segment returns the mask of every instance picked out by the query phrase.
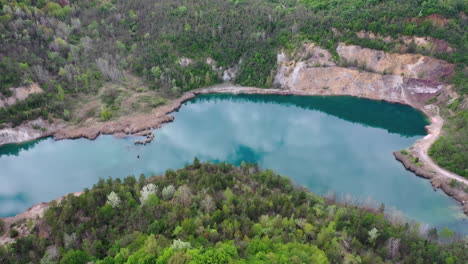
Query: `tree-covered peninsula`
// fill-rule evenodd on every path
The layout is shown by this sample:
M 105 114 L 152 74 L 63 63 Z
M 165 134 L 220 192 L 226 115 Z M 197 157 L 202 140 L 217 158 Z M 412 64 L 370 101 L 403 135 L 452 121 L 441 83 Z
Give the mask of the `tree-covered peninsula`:
M 53 202 L 42 218 L 29 220 L 30 233 L 19 238 L 15 242 L 0 248 L 0 263 L 63 263 L 84 264 L 89 262 L 99 264 L 136 263 L 324 263 L 465 263 L 467 258 L 466 241 L 453 237 L 453 233 L 447 230 L 438 231 L 433 229 L 421 234 L 420 225 L 410 225 L 396 218 L 385 217 L 385 207 L 377 209 L 360 207 L 320 197 L 301 187 L 295 186 L 288 178 L 281 176 L 270 170 L 261 171 L 257 165 L 243 163 L 238 167 L 223 163 L 219 164 L 201 163 L 196 158 L 194 163 L 176 171 L 170 170 L 163 175 L 148 178 L 144 176 L 102 180 L 78 196 L 70 194 L 59 203 Z M 15 227 L 11 227 L 10 234 L 16 236 Z

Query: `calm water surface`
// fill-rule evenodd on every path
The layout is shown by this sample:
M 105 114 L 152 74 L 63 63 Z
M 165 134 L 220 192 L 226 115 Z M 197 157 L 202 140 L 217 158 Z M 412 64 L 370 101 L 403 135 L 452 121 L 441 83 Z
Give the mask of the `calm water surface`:
M 422 114 L 406 106 L 349 97 L 310 97 L 262 95 L 202 95 L 186 103 L 175 115 L 175 121 L 155 131 L 155 141 L 145 146 L 133 145 L 135 138 L 116 138 L 112 136 L 102 136 L 93 141 L 83 139 L 56 141 L 49 138 L 24 144 L 0 147 L 0 216 L 11 216 L 26 209 L 37 202 L 48 201 L 69 192 L 76 192 L 97 182 L 99 177 L 122 177 L 132 174 L 161 174 L 169 168 L 181 168 L 196 156 L 205 161 L 224 161 L 238 164 L 242 161 L 258 162 L 262 168 L 270 168 L 289 177 L 297 184 L 304 185 L 317 194 L 335 193 L 337 197 L 349 196 L 358 201 L 374 201 L 378 204 L 385 203 L 387 209 L 394 207 L 412 219 L 439 227 L 447 226 L 462 233 L 468 233 L 468 222 L 457 203 L 440 191 L 434 192 L 429 181 L 416 177 L 394 159 L 392 152 L 409 146 L 425 134 L 424 127 L 427 123 Z

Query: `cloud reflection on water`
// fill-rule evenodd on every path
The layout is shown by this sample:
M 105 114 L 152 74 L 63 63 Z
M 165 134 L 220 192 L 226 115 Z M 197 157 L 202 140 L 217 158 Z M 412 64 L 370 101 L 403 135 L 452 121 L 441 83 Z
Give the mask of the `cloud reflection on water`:
M 452 208 L 456 203 L 441 192 L 433 192 L 429 182 L 415 177 L 394 160 L 392 152 L 407 147 L 424 134 L 424 119 L 414 110 L 403 106 L 352 98 L 241 96 L 216 95 L 197 98 L 183 106 L 175 115 L 175 121 L 155 131 L 155 141 L 145 146 L 134 146 L 132 138 L 115 138 L 111 136 L 102 136 L 94 141 L 81 139 L 54 142 L 51 138 L 41 141 L 35 147 L 0 156 L 0 181 L 5 183 L 0 188 L 0 215 L 9 215 L 23 210 L 35 203 L 50 200 L 65 193 L 78 191 L 95 183 L 99 177 L 122 177 L 132 174 L 160 174 L 170 168 L 180 168 L 197 156 L 202 160 L 234 162 L 238 164 L 243 160 L 258 162 L 261 167 L 272 169 L 291 178 L 298 184 L 307 186 L 316 193 L 324 194 L 331 190 L 338 195 L 350 194 L 356 199 L 364 200 L 368 198 L 396 207 L 412 218 L 441 226 L 448 225 L 455 229 L 463 229 L 463 223 L 453 215 L 458 211 Z M 24 202 L 14 198 L 16 193 L 26 193 Z

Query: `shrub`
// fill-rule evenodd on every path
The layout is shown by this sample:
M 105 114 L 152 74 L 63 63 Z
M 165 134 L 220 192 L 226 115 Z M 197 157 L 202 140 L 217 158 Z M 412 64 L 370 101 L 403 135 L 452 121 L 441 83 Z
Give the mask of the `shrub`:
M 456 99 L 448 106 L 452 111 L 456 111 L 458 108 L 458 106 L 462 98 L 463 97 L 460 97 Z
M 80 250 L 70 250 L 65 254 L 60 262 L 62 264 L 86 264 L 90 259 L 88 255 L 84 252 Z
M 175 189 L 173 185 L 170 185 L 166 187 L 162 190 L 162 195 L 164 200 L 169 200 L 173 198 L 175 191 Z
M 19 234 L 18 230 L 14 228 L 11 228 L 10 231 L 10 238 L 16 238 Z
M 118 195 L 113 191 L 107 196 L 107 203 L 109 204 L 114 208 L 118 207 L 120 205 L 121 201 Z
M 436 102 L 437 100 L 437 96 L 433 97 L 425 102 L 426 105 L 432 104 Z
M 460 183 L 456 180 L 455 179 L 451 179 L 449 183 L 449 185 L 453 188 L 457 187 L 457 185 L 458 187 Z
M 144 204 L 148 199 L 151 194 L 157 194 L 158 188 L 155 184 L 154 184 L 151 183 L 145 186 L 144 186 L 140 192 L 141 196 L 140 195 L 140 200 L 141 204 Z
M 12 19 L 12 15 L 10 14 L 6 14 L 2 16 L 0 16 L 0 23 L 4 25 L 5 27 Z
M 463 112 L 447 122 L 446 135 L 438 138 L 433 144 L 429 150 L 429 154 L 439 165 L 464 177 L 468 177 L 468 152 L 464 150 L 467 145 L 466 140 L 466 136 L 468 128 L 468 113 L 466 110 L 464 115 Z
M 101 121 L 107 121 L 111 119 L 112 117 L 112 111 L 108 109 L 107 108 L 104 104 L 101 109 L 101 112 L 100 117 Z
M 172 245 L 172 249 L 177 250 L 183 249 L 187 249 L 191 248 L 191 244 L 190 242 L 186 242 L 179 240 L 181 239 L 177 239 L 175 240 L 174 240 Z
M 46 6 L 44 8 L 45 11 L 51 15 L 60 18 L 64 18 L 69 15 L 70 11 L 71 13 L 71 8 L 68 6 L 63 7 L 63 8 L 58 4 L 54 2 L 47 2 Z
M 2 219 L 0 219 L 0 236 L 2 236 L 5 231 L 5 225 Z

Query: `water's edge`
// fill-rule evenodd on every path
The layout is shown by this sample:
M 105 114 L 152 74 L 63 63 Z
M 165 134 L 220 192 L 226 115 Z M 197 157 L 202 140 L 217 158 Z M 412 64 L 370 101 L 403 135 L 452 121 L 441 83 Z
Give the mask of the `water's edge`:
M 212 94 L 216 93 L 227 94 L 294 95 L 305 96 L 316 95 L 298 91 L 275 89 L 263 89 L 251 87 L 244 87 L 229 85 L 221 85 L 212 87 L 199 89 L 186 93 L 181 97 L 172 101 L 170 104 L 156 108 L 152 113 L 130 118 L 98 124 L 96 126 L 84 128 L 76 127 L 65 127 L 52 132 L 47 135 L 39 136 L 30 140 L 47 137 L 52 135 L 55 140 L 85 138 L 92 140 L 96 139 L 100 135 L 111 134 L 119 136 L 129 136 L 134 135 L 143 131 L 160 128 L 162 124 L 174 121 L 174 117 L 167 115 L 178 110 L 186 102 L 194 98 L 199 94 Z M 412 164 L 408 156 L 403 155 L 399 152 L 394 152 L 395 158 L 403 163 L 406 169 L 412 172 L 416 175 L 430 180 L 435 189 L 440 188 L 447 194 L 462 204 L 464 212 L 468 215 L 468 194 L 455 190 L 449 184 L 450 179 L 455 179 L 468 186 L 467 180 L 457 175 L 443 175 L 443 170 L 434 163 L 430 164 L 423 170 Z M 443 120 L 438 113 L 422 107 L 406 102 L 383 100 L 392 103 L 397 103 L 409 105 L 423 113 L 430 120 L 430 125 L 426 127 L 427 136 L 419 140 L 410 148 L 410 153 L 422 160 L 431 159 L 427 155 L 427 149 L 421 149 L 421 146 L 429 146 L 436 140 L 439 135 L 431 132 L 442 127 Z M 33 206 L 24 212 L 15 216 L 26 215 L 39 205 L 45 209 L 49 203 L 40 203 Z M 353 96 L 364 98 L 376 100 L 374 98 L 368 98 L 364 96 Z M 34 217 L 41 216 L 36 213 Z M 428 140 L 430 144 L 425 144 Z

